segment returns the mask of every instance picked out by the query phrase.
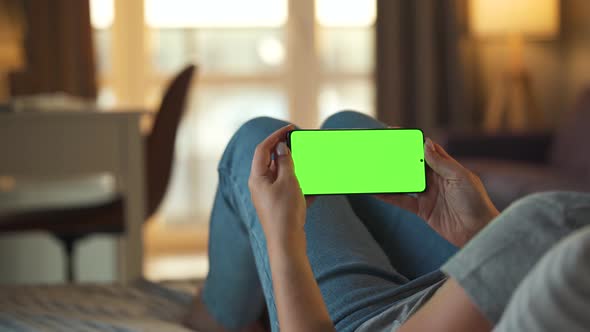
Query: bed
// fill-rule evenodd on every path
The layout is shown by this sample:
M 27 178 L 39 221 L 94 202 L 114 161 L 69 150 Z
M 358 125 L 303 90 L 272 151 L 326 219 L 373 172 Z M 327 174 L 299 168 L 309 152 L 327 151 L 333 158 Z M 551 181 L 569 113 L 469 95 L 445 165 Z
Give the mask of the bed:
M 85 331 L 141 332 L 158 331 L 183 332 L 191 331 L 180 323 L 190 304 L 192 296 L 201 283 L 197 281 L 155 283 L 142 280 L 126 285 L 100 285 L 96 284 L 76 285 L 16 286 L 0 286 L 0 331 L 31 332 L 44 331 Z

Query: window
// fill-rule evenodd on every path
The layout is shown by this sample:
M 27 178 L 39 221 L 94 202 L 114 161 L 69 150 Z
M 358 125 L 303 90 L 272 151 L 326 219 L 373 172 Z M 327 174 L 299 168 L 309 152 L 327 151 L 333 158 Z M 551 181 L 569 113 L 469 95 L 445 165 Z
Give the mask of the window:
M 319 117 L 321 121 L 335 112 L 345 109 L 357 110 L 375 116 L 374 97 L 374 86 L 372 77 L 374 65 L 374 31 L 373 27 L 376 16 L 376 1 L 352 0 L 345 1 L 339 0 L 316 0 L 316 18 L 318 23 L 320 64 L 322 79 L 318 101 Z
M 288 119 L 287 98 L 283 85 L 285 50 L 285 25 L 287 17 L 287 0 L 257 0 L 251 1 L 231 0 L 201 1 L 189 0 L 145 0 L 145 16 L 150 44 L 149 60 L 155 74 L 151 83 L 154 87 L 160 87 L 163 81 L 178 71 L 187 63 L 197 63 L 200 68 L 199 82 L 195 87 L 189 110 L 180 130 L 178 138 L 177 163 L 172 188 L 163 207 L 163 214 L 170 220 L 205 220 L 211 207 L 217 180 L 216 167 L 224 147 L 235 130 L 244 122 L 252 117 L 265 115 Z
M 155 109 L 166 82 L 187 63 L 199 64 L 199 77 L 194 85 L 186 115 L 179 130 L 173 179 L 161 213 L 167 222 L 198 221 L 206 222 L 212 203 L 217 180 L 216 167 L 224 147 L 239 125 L 253 117 L 263 115 L 293 120 L 304 126 L 316 126 L 329 115 L 341 109 L 355 109 L 374 115 L 373 58 L 373 26 L 375 19 L 375 0 L 111 0 L 91 0 L 92 20 L 95 31 L 101 87 L 100 102 L 111 105 L 141 106 Z
M 114 0 L 90 0 L 91 22 L 94 32 L 94 39 L 96 47 L 97 76 L 99 81 L 98 103 L 108 107 L 115 105 L 116 99 L 110 84 L 110 74 L 112 70 L 112 27 L 114 19 Z

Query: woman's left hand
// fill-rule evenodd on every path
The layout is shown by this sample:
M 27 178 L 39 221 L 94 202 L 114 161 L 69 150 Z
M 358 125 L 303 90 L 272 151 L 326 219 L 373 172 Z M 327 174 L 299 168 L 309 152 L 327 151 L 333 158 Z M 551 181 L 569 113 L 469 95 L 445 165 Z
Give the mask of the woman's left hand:
M 295 239 L 299 240 L 304 235 L 303 228 L 305 222 L 306 208 L 306 202 L 294 172 L 294 168 L 290 150 L 285 143 L 285 139 L 288 132 L 294 129 L 294 125 L 288 125 L 276 131 L 257 146 L 253 159 L 248 183 L 252 199 L 269 245 L 273 243 L 283 243 Z
M 285 142 L 286 134 L 295 127 L 290 125 L 277 130 L 256 147 L 248 183 L 252 199 L 265 234 L 272 277 L 274 294 L 280 328 L 283 331 L 335 331 L 305 251 L 306 247 L 304 229 L 306 209 L 306 201 L 295 175 L 291 153 Z

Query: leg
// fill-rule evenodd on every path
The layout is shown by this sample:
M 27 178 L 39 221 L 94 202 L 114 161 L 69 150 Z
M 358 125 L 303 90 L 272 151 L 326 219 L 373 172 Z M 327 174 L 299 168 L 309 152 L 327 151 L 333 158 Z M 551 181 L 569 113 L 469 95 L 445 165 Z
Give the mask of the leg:
M 430 228 L 424 221 L 414 214 L 381 201 L 370 195 L 349 195 L 348 199 L 355 213 L 365 224 L 371 234 L 383 249 L 387 255 L 392 265 L 401 273 L 409 279 L 413 279 L 439 269 L 441 265 L 445 262 L 456 252 L 456 248 Z M 350 111 L 345 111 L 334 114 L 325 121 L 322 127 L 327 129 L 346 128 L 384 128 L 386 125 L 364 114 Z
M 231 139 L 223 155 L 218 168 L 219 182 L 210 221 L 209 244 L 209 272 L 202 293 L 203 302 L 214 318 L 226 328 L 233 330 L 249 325 L 260 317 L 265 307 L 265 299 L 257 268 L 257 264 L 251 243 L 255 238 L 264 234 L 251 234 L 246 222 L 249 216 L 243 211 L 239 194 L 247 195 L 240 186 L 249 176 L 251 160 L 255 146 L 271 133 L 288 123 L 282 121 L 268 118 L 257 118 L 244 124 Z
M 286 123 L 268 118 L 258 118 L 248 122 L 240 128 L 227 147 L 219 167 L 220 185 L 211 221 L 210 248 L 210 270 L 203 292 L 203 302 L 218 321 L 227 327 L 238 328 L 256 319 L 262 309 L 263 294 L 267 306 L 273 331 L 279 330 L 272 288 L 272 282 L 264 235 L 251 202 L 247 182 L 252 157 L 255 146 L 272 132 Z M 307 252 L 315 276 L 332 319 L 338 330 L 352 331 L 370 317 L 383 310 L 410 288 L 400 286 L 407 283 L 407 279 L 395 271 L 384 253 L 352 210 L 347 200 L 343 196 L 320 197 L 309 209 L 305 229 L 308 243 Z

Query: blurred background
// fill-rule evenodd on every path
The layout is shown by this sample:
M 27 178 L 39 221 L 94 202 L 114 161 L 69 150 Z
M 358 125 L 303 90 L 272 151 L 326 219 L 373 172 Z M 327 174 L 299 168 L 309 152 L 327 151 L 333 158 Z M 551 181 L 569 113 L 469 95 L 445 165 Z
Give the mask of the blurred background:
M 166 80 L 189 63 L 199 64 L 199 81 L 193 85 L 187 111 L 177 137 L 176 166 L 170 191 L 160 212 L 166 221 L 174 224 L 191 223 L 206 224 L 216 182 L 216 166 L 224 147 L 235 130 L 248 119 L 262 115 L 292 120 L 304 126 L 314 127 L 331 114 L 342 108 L 358 109 L 374 116 L 374 24 L 376 16 L 375 0 L 342 2 L 331 0 L 323 0 L 289 4 L 287 0 L 219 1 L 146 0 L 116 4 L 114 0 L 92 0 L 91 15 L 97 55 L 99 84 L 98 101 L 107 107 L 125 105 L 154 109 L 159 102 Z M 127 35 L 118 37 L 132 42 L 116 43 L 117 33 Z M 116 74 L 124 70 L 138 74 L 127 76 Z
M 82 1 L 2 0 L 0 9 L 0 103 L 7 105 L 0 123 L 21 108 L 57 108 L 92 108 L 93 112 L 139 112 L 142 132 L 149 133 L 169 81 L 190 63 L 199 67 L 190 85 L 184 113 L 176 133 L 172 169 L 165 197 L 140 231 L 143 240 L 141 268 L 146 277 L 154 280 L 203 277 L 207 270 L 207 226 L 217 182 L 216 166 L 231 135 L 246 120 L 261 115 L 287 119 L 305 128 L 314 128 L 334 112 L 346 109 L 361 111 L 393 125 L 423 128 L 428 134 L 449 144 L 458 143 L 457 153 L 470 157 L 484 157 L 470 151 L 485 150 L 484 145 L 466 146 L 460 142 L 477 142 L 480 137 L 500 137 L 500 143 L 491 148 L 493 158 L 524 135 L 533 146 L 532 150 L 541 150 L 570 116 L 590 79 L 590 2 L 583 0 L 228 0 L 98 0 Z M 64 248 L 38 225 L 22 232 L 14 227 L 0 236 L 0 283 L 60 283 L 66 279 Z M 115 236 L 97 233 L 80 240 L 74 258 L 76 280 L 108 282 L 117 279 L 118 244 Z M 529 192 L 555 188 L 513 189 L 504 185 L 511 177 L 495 178 L 495 170 L 484 169 L 486 185 L 498 186 L 496 204 L 503 205 Z M 21 182 L 19 177 L 0 167 L 0 208 L 9 209 Z M 525 162 L 549 162 L 557 152 L 539 152 L 542 156 Z M 546 183 L 551 175 L 536 173 L 533 183 Z M 18 147 L 19 137 L 2 137 L 5 143 L 0 148 L 8 149 L 8 140 Z M 0 159 L 10 160 L 18 150 L 0 151 Z M 554 184 L 567 190 L 572 180 Z

